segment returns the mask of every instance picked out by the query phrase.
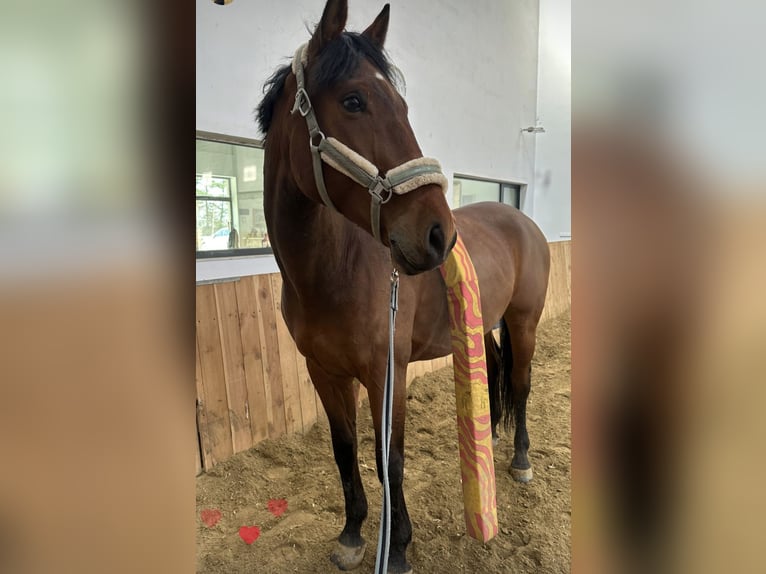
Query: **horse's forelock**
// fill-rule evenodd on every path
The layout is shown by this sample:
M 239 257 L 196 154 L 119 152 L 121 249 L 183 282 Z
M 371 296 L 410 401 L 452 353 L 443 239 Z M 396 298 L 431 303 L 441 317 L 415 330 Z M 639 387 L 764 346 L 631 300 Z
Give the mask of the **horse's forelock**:
M 363 59 L 369 60 L 392 84 L 396 85 L 401 79 L 390 62 L 386 53 L 368 38 L 362 34 L 350 32 L 344 32 L 341 36 L 329 44 L 323 49 L 311 71 L 311 80 L 314 86 L 319 89 L 328 87 L 348 77 L 354 73 Z
M 390 61 L 386 53 L 366 37 L 359 33 L 346 32 L 327 45 L 320 54 L 315 64 L 311 66 L 309 83 L 316 89 L 327 88 L 355 73 L 363 58 L 368 59 L 400 93 L 404 86 L 404 80 L 400 72 Z M 277 70 L 264 85 L 264 97 L 256 111 L 257 121 L 263 135 L 267 134 L 272 122 L 274 106 L 282 94 L 286 77 L 290 72 L 290 65 L 285 65 Z

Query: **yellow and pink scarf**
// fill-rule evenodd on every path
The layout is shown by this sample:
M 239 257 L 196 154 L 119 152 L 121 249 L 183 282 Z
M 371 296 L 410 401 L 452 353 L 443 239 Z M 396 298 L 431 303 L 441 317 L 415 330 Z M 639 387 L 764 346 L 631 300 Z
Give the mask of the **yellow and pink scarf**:
M 447 286 L 454 368 L 458 433 L 465 520 L 468 535 L 485 543 L 498 533 L 496 495 L 486 357 L 484 345 L 484 334 L 478 278 L 462 239 L 458 236 L 456 244 L 440 270 Z

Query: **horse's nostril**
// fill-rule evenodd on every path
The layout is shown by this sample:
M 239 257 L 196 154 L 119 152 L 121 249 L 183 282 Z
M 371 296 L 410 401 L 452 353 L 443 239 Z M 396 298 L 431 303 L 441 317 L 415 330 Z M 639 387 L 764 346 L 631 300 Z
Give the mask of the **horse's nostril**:
M 445 237 L 441 224 L 437 223 L 430 228 L 428 236 L 428 242 L 429 248 L 437 257 L 441 257 L 444 253 L 445 247 Z

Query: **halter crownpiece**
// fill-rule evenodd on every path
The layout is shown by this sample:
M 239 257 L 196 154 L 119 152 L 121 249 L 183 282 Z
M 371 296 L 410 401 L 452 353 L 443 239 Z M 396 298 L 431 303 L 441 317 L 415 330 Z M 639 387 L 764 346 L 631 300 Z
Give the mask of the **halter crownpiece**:
M 329 196 L 323 178 L 322 165 L 323 161 L 367 189 L 371 196 L 371 224 L 373 236 L 380 242 L 380 207 L 389 201 L 394 194 L 401 195 L 428 184 L 439 184 L 446 194 L 448 183 L 437 160 L 425 157 L 415 158 L 389 170 L 383 178 L 379 174 L 379 169 L 371 162 L 341 142 L 332 137 L 326 137 L 319 127 L 315 112 L 305 88 L 304 68 L 307 64 L 307 44 L 303 44 L 296 52 L 292 62 L 292 70 L 296 77 L 297 89 L 292 114 L 299 113 L 306 119 L 314 174 L 319 194 L 324 204 L 333 210 L 338 211 Z

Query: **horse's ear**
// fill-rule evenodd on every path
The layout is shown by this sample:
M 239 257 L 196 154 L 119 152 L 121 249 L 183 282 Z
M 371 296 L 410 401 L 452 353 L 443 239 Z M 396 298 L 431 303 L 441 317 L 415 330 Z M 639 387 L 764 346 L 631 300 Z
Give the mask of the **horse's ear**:
M 316 57 L 325 45 L 339 36 L 342 32 L 345 26 L 347 18 L 347 0 L 328 0 L 323 12 L 322 17 L 316 28 L 308 46 L 308 54 L 309 58 Z
M 362 34 L 364 36 L 371 40 L 375 45 L 382 49 L 385 41 L 389 22 L 390 4 L 386 4 L 374 21 Z

